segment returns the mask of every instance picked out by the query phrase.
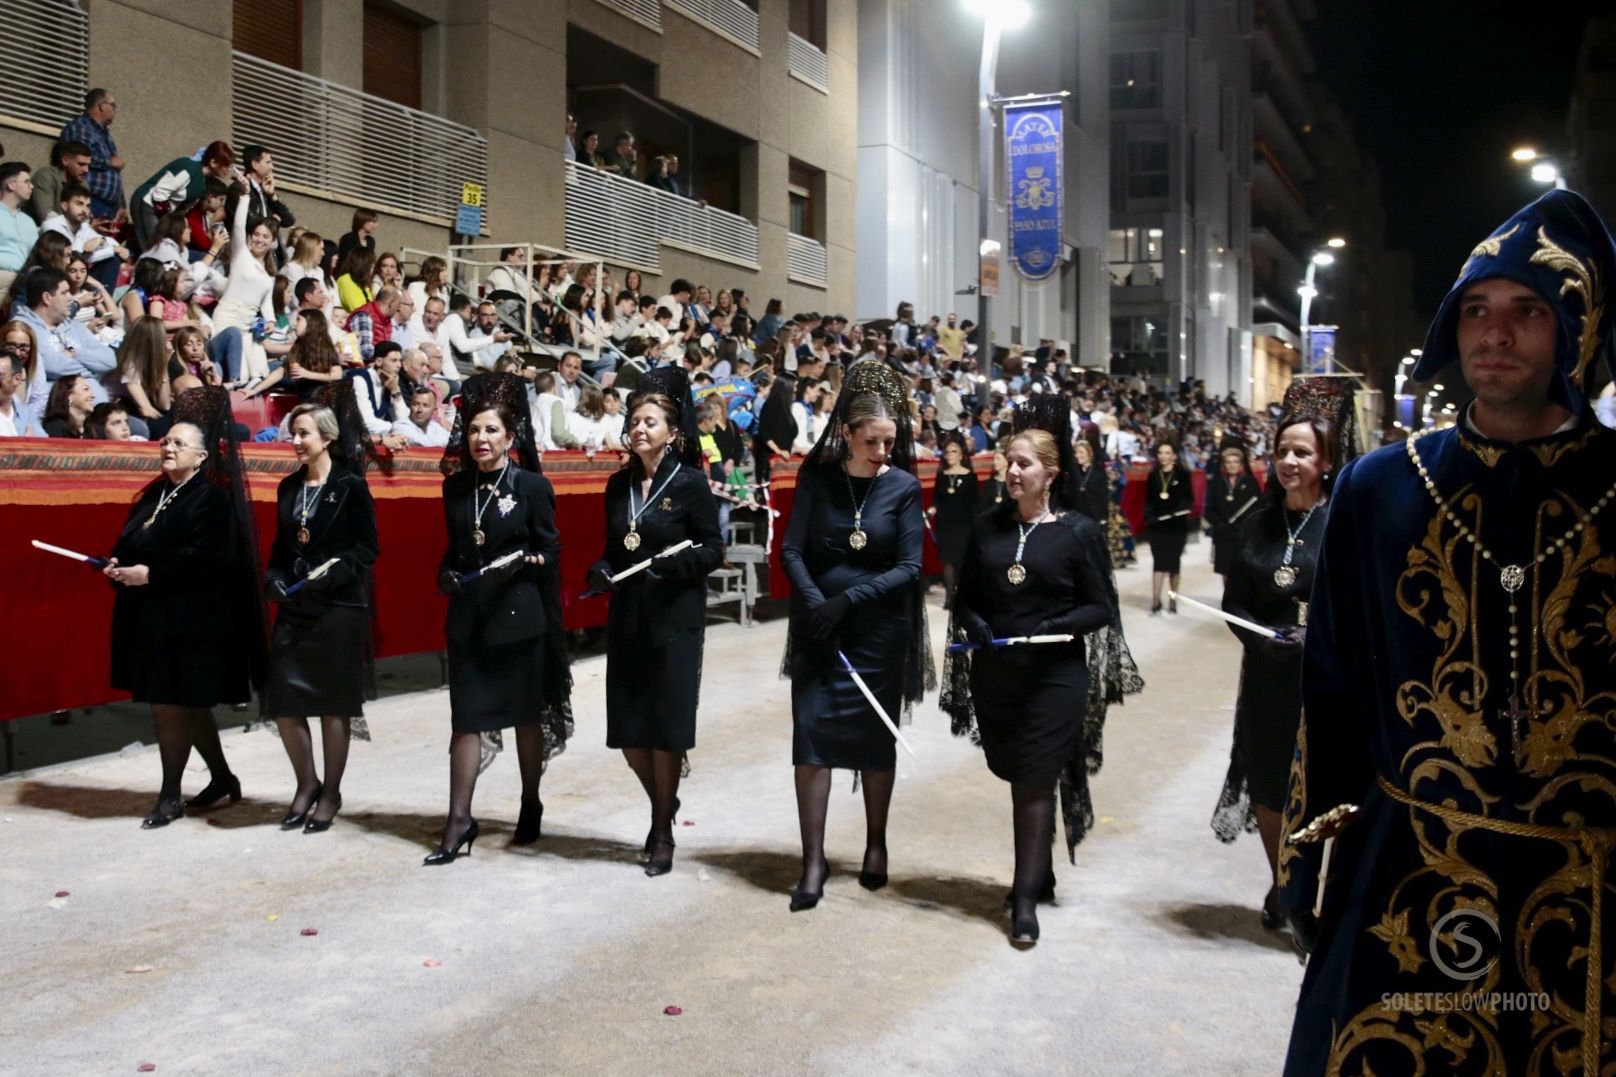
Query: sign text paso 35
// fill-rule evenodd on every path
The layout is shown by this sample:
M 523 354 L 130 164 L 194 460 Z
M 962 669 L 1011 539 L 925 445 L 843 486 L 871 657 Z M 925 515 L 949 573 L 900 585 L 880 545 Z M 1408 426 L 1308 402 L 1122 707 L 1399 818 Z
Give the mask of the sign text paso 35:
M 1019 275 L 1027 281 L 1041 281 L 1053 273 L 1061 263 L 1063 250 L 1063 102 L 1059 99 L 1006 103 L 1004 111 L 1005 146 L 1008 175 L 1007 193 L 1009 258 Z

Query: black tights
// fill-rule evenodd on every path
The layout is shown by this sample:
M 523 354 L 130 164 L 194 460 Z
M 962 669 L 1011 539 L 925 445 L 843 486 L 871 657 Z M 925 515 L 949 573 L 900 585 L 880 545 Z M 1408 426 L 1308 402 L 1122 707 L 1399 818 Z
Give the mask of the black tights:
M 802 876 L 798 888 L 811 892 L 819 890 L 823 885 L 827 869 L 824 848 L 824 834 L 832 776 L 831 768 L 813 765 L 799 765 L 794 768 L 802 846 Z M 866 847 L 862 870 L 884 874 L 887 870 L 886 827 L 896 775 L 895 770 L 866 770 L 861 772 L 866 818 Z
M 351 736 L 351 718 L 337 716 L 327 716 L 322 719 L 322 746 L 326 772 L 323 785 L 316 769 L 310 726 L 305 718 L 276 718 L 285 749 L 293 768 L 297 784 L 290 810 L 295 815 L 308 810 L 318 787 L 322 805 L 329 805 L 332 811 L 323 817 L 315 813 L 322 823 L 333 817 L 340 802 L 341 783 L 346 768 Z
M 184 771 L 193 746 L 208 765 L 211 781 L 226 782 L 231 774 L 210 709 L 169 705 L 152 705 L 162 768 L 162 784 L 158 803 L 178 803 L 181 799 L 181 785 Z
M 652 812 L 651 829 L 647 839 L 647 850 L 658 839 L 672 843 L 674 815 L 684 756 L 683 752 L 649 748 L 623 748 L 624 758 L 639 780 L 651 804 Z
M 952 602 L 957 585 L 958 569 L 954 566 L 945 562 L 943 566 L 943 580 L 945 595 L 945 608 L 952 608 Z
M 442 841 L 443 847 L 452 849 L 470 826 L 472 797 L 478 779 L 481 756 L 480 734 L 473 732 L 453 732 L 451 741 L 450 805 Z M 539 787 L 544 768 L 544 740 L 542 726 L 534 724 L 515 727 L 516 752 L 520 771 L 523 805 L 538 805 Z
M 1049 787 L 1012 783 L 1012 794 L 1015 861 L 1013 889 L 1013 912 L 1017 919 L 1036 919 L 1036 905 L 1038 897 L 1051 870 L 1051 845 L 1054 834 L 1055 796 L 1053 788 Z

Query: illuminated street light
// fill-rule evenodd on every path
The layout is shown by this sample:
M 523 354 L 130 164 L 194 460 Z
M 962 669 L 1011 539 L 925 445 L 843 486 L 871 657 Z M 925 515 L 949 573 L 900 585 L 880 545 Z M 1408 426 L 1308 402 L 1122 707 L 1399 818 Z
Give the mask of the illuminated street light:
M 1555 165 L 1548 163 L 1539 163 L 1532 166 L 1530 174 L 1532 179 L 1537 182 L 1547 184 L 1553 184 L 1557 186 L 1562 186 L 1559 169 Z
M 1327 239 L 1327 246 L 1333 249 L 1341 249 L 1347 246 L 1347 242 L 1343 237 L 1336 236 Z
M 1535 161 L 1539 156 L 1538 151 L 1531 147 L 1519 147 L 1512 151 L 1511 158 L 1515 161 L 1524 163 Z
M 1335 259 L 1333 255 L 1323 251 L 1313 253 L 1311 260 L 1313 264 L 1320 266 L 1328 266 L 1334 263 Z
M 1024 24 L 1031 16 L 1031 10 L 1026 0 L 965 0 L 966 9 L 974 14 L 985 18 L 992 17 L 1004 28 L 1015 28 Z

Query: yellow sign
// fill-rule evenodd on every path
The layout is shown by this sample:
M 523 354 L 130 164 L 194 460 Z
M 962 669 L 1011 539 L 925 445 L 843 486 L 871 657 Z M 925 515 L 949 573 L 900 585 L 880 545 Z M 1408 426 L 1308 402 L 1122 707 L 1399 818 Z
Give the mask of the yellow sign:
M 462 194 L 461 203 L 480 208 L 484 206 L 484 189 L 481 184 L 466 182 L 462 186 Z
M 994 297 L 999 296 L 1000 268 L 1000 256 L 1001 246 L 997 241 L 985 239 L 980 244 L 979 292 L 981 296 Z

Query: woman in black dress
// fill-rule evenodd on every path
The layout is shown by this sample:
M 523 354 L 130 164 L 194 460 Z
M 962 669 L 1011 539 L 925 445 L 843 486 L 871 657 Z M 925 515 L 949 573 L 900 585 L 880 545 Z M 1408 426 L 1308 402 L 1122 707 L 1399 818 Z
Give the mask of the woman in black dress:
M 783 671 L 792 678 L 795 781 L 803 849 L 803 872 L 791 900 L 792 911 L 814 908 L 821 896 L 829 868 L 823 845 L 832 767 L 860 771 L 863 784 L 867 839 L 859 882 L 869 890 L 887 883 L 886 822 L 896 774 L 895 741 L 841 663 L 844 654 L 895 722 L 904 706 L 918 700 L 932 679 L 925 638 L 920 572 L 924 526 L 918 481 L 912 473 L 914 449 L 903 378 L 880 360 L 865 360 L 850 367 L 834 416 L 800 470 L 792 512 L 782 549 L 782 563 L 792 586 L 790 627 Z
M 522 786 L 521 809 L 512 844 L 527 844 L 540 838 L 543 810 L 538 787 L 548 759 L 562 750 L 572 731 L 569 672 L 559 592 L 559 547 L 553 487 L 539 469 L 523 378 L 509 373 L 482 373 L 467 379 L 443 465 L 450 473 L 442 485 L 449 546 L 440 565 L 439 589 L 451 597 L 446 623 L 452 727 L 449 811 L 440 847 L 424 859 L 426 866 L 451 863 L 464 845 L 468 853 L 481 830 L 470 807 L 478 775 L 502 746 L 501 729 L 514 726 Z
M 945 609 L 950 606 L 956 589 L 958 569 L 963 560 L 978 502 L 978 484 L 962 439 L 957 433 L 949 433 L 944 440 L 942 463 L 935 480 L 933 504 L 926 512 L 934 519 L 939 556 L 943 563 Z
M 154 808 L 141 825 L 149 829 L 168 825 L 188 808 L 204 808 L 241 799 L 241 784 L 228 766 L 210 708 L 249 700 L 251 687 L 262 683 L 264 663 L 264 613 L 259 592 L 251 512 L 232 438 L 234 428 L 228 393 L 217 387 L 189 389 L 175 401 L 173 425 L 160 443 L 161 475 L 140 493 L 103 572 L 115 585 L 111 654 L 112 686 L 152 706 L 163 771 L 162 788 Z M 201 793 L 181 804 L 181 780 L 193 745 L 207 762 L 211 780 Z
M 1211 538 L 1213 563 L 1216 574 L 1227 577 L 1234 559 L 1237 542 L 1235 536 L 1239 525 L 1256 506 L 1261 492 L 1252 473 L 1246 449 L 1242 442 L 1232 438 L 1225 440 L 1219 454 L 1219 473 L 1208 476 L 1203 521 Z
M 646 875 L 657 876 L 671 871 L 674 853 L 673 825 L 684 754 L 694 747 L 706 614 L 706 577 L 722 562 L 724 545 L 693 419 L 686 375 L 676 366 L 649 371 L 629 400 L 626 436 L 633 455 L 608 481 L 605 493 L 606 537 L 604 553 L 588 572 L 591 590 L 611 593 L 606 680 L 607 747 L 620 749 L 651 801 L 651 825 L 644 852 Z M 693 545 L 614 585 L 611 576 L 686 540 Z
M 1111 499 L 1110 484 L 1104 467 L 1097 458 L 1093 444 L 1086 438 L 1079 438 L 1074 445 L 1075 472 L 1071 480 L 1072 492 L 1072 509 L 1102 525 L 1108 524 Z
M 1176 448 L 1169 442 L 1163 441 L 1157 445 L 1155 452 L 1157 462 L 1149 474 L 1144 509 L 1146 528 L 1152 551 L 1152 615 L 1160 614 L 1162 607 L 1162 595 L 1164 584 L 1175 594 L 1178 589 L 1182 554 L 1186 541 L 1194 497 L 1192 483 L 1188 470 L 1178 463 Z M 1177 613 L 1176 600 L 1169 599 L 1169 612 Z
M 1302 644 L 1305 633 L 1305 612 L 1323 535 L 1331 474 L 1341 456 L 1335 423 L 1316 409 L 1289 410 L 1276 429 L 1276 478 L 1262 502 L 1238 525 L 1222 603 L 1225 612 L 1280 631 L 1276 640 L 1230 625 L 1244 647 L 1229 771 L 1211 824 L 1220 841 L 1231 842 L 1243 831 L 1259 831 L 1271 870 L 1270 888 L 1263 904 L 1263 926 L 1280 928 L 1276 879 L 1282 814 L 1301 715 Z M 1300 397 L 1287 393 L 1288 406 Z
M 988 511 L 1004 502 L 1008 497 L 1007 477 L 1008 467 L 1008 460 L 1002 447 L 996 447 L 993 451 L 993 459 L 994 475 L 982 484 L 978 492 L 979 511 Z
M 288 426 L 300 467 L 281 481 L 277 496 L 277 530 L 266 575 L 266 594 L 278 606 L 262 710 L 276 721 L 296 778 L 296 789 L 281 829 L 316 833 L 328 830 L 342 803 L 341 788 L 355 718 L 362 716 L 371 667 L 371 618 L 372 568 L 379 553 L 374 504 L 364 477 L 364 442 L 345 434 L 334 409 L 323 404 L 303 404 L 291 411 Z M 309 717 L 321 719 L 325 780 L 317 775 Z M 352 399 L 352 380 L 344 379 L 328 397 Z

